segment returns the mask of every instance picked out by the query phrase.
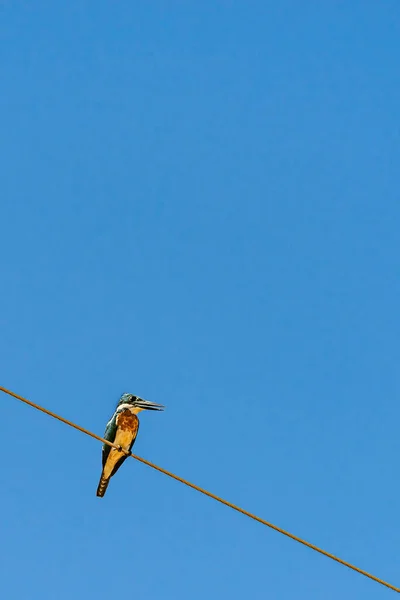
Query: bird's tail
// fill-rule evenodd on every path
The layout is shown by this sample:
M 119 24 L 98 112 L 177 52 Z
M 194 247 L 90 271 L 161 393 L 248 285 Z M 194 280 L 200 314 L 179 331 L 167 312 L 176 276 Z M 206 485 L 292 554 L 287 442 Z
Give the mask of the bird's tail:
M 105 477 L 104 476 L 102 472 L 98 486 L 96 494 L 99 497 L 103 497 L 107 489 L 110 479 Z

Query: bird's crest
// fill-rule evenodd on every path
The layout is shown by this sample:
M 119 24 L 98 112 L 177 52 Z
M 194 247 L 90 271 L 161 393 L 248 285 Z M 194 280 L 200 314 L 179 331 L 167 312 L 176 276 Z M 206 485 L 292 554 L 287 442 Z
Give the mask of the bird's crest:
M 128 403 L 129 404 L 134 404 L 139 397 L 134 395 L 130 393 L 123 393 L 120 398 L 117 405 L 118 406 L 122 404 Z
M 165 406 L 144 399 L 138 396 L 128 393 L 124 393 L 120 398 L 117 405 L 117 412 L 121 406 L 128 404 L 141 410 L 164 410 Z

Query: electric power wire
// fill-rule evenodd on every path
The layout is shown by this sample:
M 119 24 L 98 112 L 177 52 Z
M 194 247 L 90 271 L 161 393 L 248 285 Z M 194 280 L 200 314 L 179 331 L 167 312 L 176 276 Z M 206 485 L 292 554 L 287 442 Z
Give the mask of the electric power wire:
M 124 451 L 126 455 L 142 463 L 212 499 L 250 518 L 307 547 L 368 578 L 396 592 L 400 592 L 399 588 L 336 556 L 301 538 L 283 529 L 216 495 L 164 469 L 137 455 Z M 1 386 L 0 391 L 48 415 L 109 446 L 116 449 L 120 449 L 119 447 L 98 435 L 27 399 Z

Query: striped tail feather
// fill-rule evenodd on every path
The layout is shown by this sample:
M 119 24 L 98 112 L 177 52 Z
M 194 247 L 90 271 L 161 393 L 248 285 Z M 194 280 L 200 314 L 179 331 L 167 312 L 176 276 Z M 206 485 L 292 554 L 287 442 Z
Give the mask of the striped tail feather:
M 105 477 L 104 476 L 102 472 L 98 486 L 96 494 L 99 497 L 103 497 L 107 489 L 110 479 Z

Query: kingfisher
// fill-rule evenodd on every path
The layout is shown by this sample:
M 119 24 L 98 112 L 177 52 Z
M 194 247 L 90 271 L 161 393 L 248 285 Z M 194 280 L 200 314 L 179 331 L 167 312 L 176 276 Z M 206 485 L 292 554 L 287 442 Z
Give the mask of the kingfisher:
M 164 410 L 165 406 L 148 401 L 129 393 L 124 393 L 120 398 L 117 404 L 114 414 L 108 422 L 105 429 L 104 438 L 119 447 L 119 449 L 113 448 L 106 444 L 103 445 L 102 452 L 102 472 L 97 490 L 97 497 L 103 497 L 107 489 L 110 479 L 118 470 L 128 456 L 125 452 L 130 452 L 135 442 L 139 428 L 139 420 L 137 414 L 143 410 Z

